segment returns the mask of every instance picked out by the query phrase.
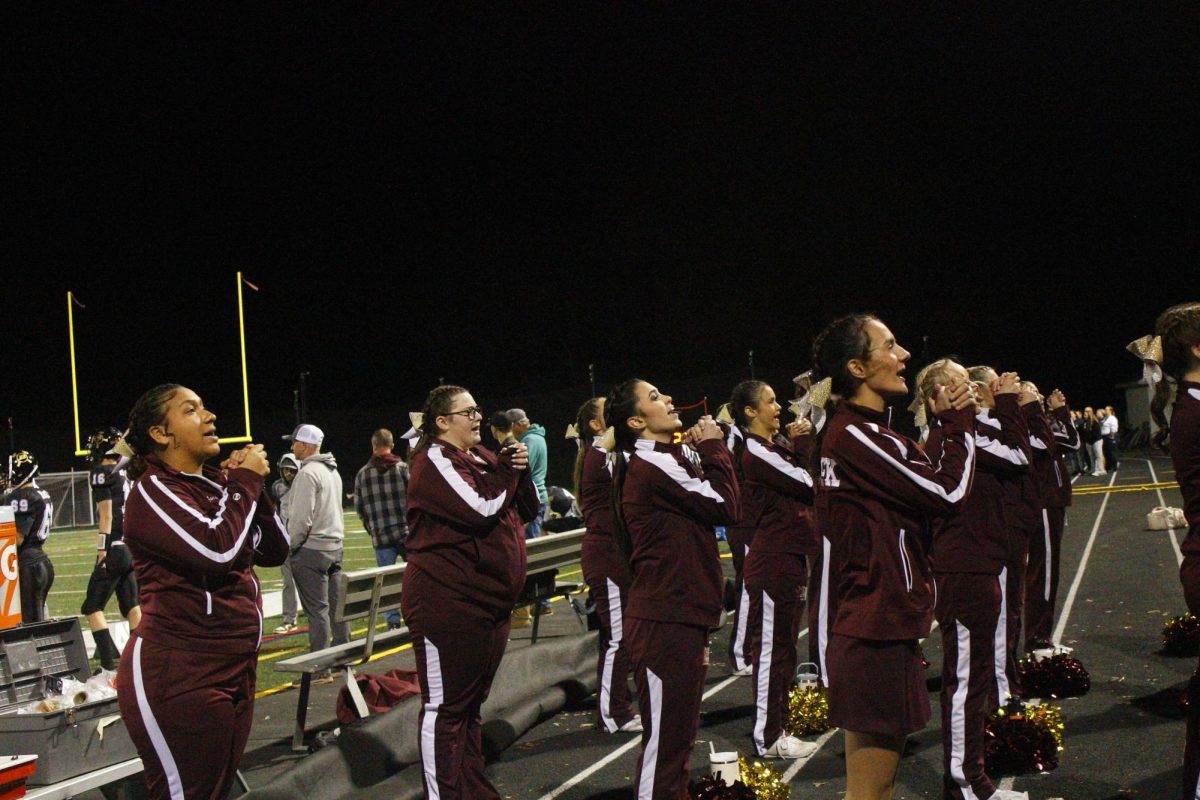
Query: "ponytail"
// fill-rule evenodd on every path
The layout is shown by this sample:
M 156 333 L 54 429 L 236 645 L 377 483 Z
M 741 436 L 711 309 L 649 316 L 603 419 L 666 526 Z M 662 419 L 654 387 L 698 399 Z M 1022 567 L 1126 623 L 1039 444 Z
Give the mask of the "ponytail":
M 638 414 L 637 386 L 644 382 L 639 379 L 629 379 L 614 387 L 610 392 L 605 402 L 605 417 L 614 434 L 615 445 L 612 452 L 612 489 L 610 498 L 614 539 L 627 567 L 631 559 L 633 544 L 623 514 L 623 491 L 628 468 L 628 455 L 633 449 L 636 436 L 627 423 L 630 418 Z
M 589 423 L 602 418 L 602 408 L 603 398 L 593 397 L 583 403 L 577 411 L 575 426 L 578 437 L 578 450 L 575 460 L 573 471 L 573 485 L 576 498 L 582 498 L 581 487 L 583 466 L 587 451 L 593 444 L 596 434 Z
M 1151 415 L 1160 430 L 1152 437 L 1153 444 L 1163 450 L 1167 449 L 1170 427 L 1166 414 L 1166 408 L 1170 399 L 1171 391 L 1167 378 L 1179 383 L 1187 372 L 1197 367 L 1196 359 L 1191 354 L 1191 348 L 1200 345 L 1200 302 L 1191 302 L 1173 306 L 1162 313 L 1157 320 L 1155 333 L 1161 339 L 1162 351 L 1162 370 L 1165 378 L 1157 384 L 1150 408 Z
M 737 429 L 730 438 L 733 444 L 730 448 L 736 477 L 739 483 L 746 481 L 741 459 L 746 447 L 745 439 L 749 426 L 749 420 L 744 412 L 747 406 L 756 406 L 761 398 L 763 389 L 767 386 L 766 382 L 755 380 L 744 380 L 733 388 L 730 399 L 725 407 L 733 425 Z
M 465 388 L 454 385 L 439 385 L 429 392 L 421 413 L 421 424 L 417 427 L 418 437 L 410 452 L 408 461 L 411 465 L 418 455 L 427 449 L 433 439 L 437 438 L 439 433 L 436 422 L 436 417 L 445 415 L 451 411 L 455 397 L 466 392 Z
M 848 371 L 847 364 L 852 359 L 867 360 L 870 356 L 870 337 L 866 330 L 867 324 L 878 318 L 870 313 L 855 313 L 838 318 L 830 323 L 818 334 L 813 343 L 811 379 L 814 384 L 825 379 L 830 379 L 830 403 L 834 402 L 834 397 L 845 398 L 853 396 L 861 381 Z M 809 470 L 818 488 L 821 484 L 821 451 L 824 438 L 829 426 L 828 420 L 815 434 L 809 460 Z

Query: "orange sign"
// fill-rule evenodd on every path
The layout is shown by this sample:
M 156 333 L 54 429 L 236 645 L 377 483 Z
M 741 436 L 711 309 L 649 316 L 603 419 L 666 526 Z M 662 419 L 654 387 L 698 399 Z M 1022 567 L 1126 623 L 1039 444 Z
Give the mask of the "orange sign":
M 0 506 L 0 631 L 18 626 L 22 623 L 17 546 L 17 532 L 12 508 L 8 506 Z

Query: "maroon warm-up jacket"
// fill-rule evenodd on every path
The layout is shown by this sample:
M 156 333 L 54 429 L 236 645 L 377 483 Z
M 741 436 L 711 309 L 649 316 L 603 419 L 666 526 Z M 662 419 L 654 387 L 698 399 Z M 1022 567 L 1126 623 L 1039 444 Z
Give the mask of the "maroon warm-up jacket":
M 1185 556 L 1193 559 L 1200 556 L 1200 383 L 1184 382 L 1178 384 L 1171 420 L 1169 447 L 1176 476 L 1184 502 L 1184 512 L 1189 528 L 1181 549 Z
M 201 475 L 181 473 L 150 457 L 145 471 L 135 482 L 125 506 L 124 538 L 133 558 L 143 617 L 136 634 L 150 642 L 186 650 L 231 653 L 255 653 L 261 643 L 262 625 L 261 593 L 252 566 L 278 566 L 287 559 L 290 543 L 285 527 L 264 490 L 264 478 L 242 467 L 225 473 L 206 465 Z
M 580 504 L 583 515 L 586 532 L 581 545 L 581 555 L 590 573 L 593 569 L 599 574 L 614 578 L 619 586 L 628 587 L 629 569 L 624 557 L 620 554 L 613 536 L 613 525 L 611 505 L 612 484 L 611 455 L 601 447 L 598 439 L 586 448 L 580 483 Z
M 932 624 L 933 582 L 928 558 L 929 536 L 926 520 L 929 515 L 945 515 L 955 510 L 969 494 L 975 458 L 974 419 L 971 410 L 944 413 L 940 461 L 932 463 L 912 440 L 888 429 L 886 414 L 841 401 L 828 423 L 821 447 L 821 473 L 816 498 L 818 529 L 831 542 L 830 563 L 831 589 L 837 599 L 832 631 L 847 636 L 876 640 L 908 640 L 928 636 Z
M 735 524 L 740 518 L 740 499 L 732 462 L 724 443 L 720 439 L 703 441 L 695 448 L 638 440 L 629 458 L 622 498 L 622 513 L 632 541 L 632 579 L 626 615 L 642 619 L 710 627 L 717 625 L 723 602 L 723 578 L 713 526 Z M 698 455 L 699 466 L 691 458 Z
M 976 415 L 975 449 L 976 465 L 970 494 L 950 516 L 935 519 L 933 523 L 933 543 L 930 555 L 934 571 L 999 575 L 1010 555 L 1010 527 L 1005 508 L 1006 483 L 1029 468 L 1031 455 L 1026 423 L 1014 394 L 997 395 L 995 409 L 980 409 Z M 925 452 L 934 463 L 940 460 L 944 429 L 936 418 L 931 423 Z
M 1029 404 L 1034 413 L 1027 415 L 1033 458 L 1033 467 L 1039 484 L 1042 507 L 1066 507 L 1072 504 L 1072 490 L 1070 472 L 1067 468 L 1063 454 L 1067 450 L 1077 449 L 1079 445 L 1078 435 L 1071 421 L 1069 408 L 1064 406 L 1052 411 L 1053 421 L 1035 404 Z
M 529 470 L 516 470 L 507 454 L 499 456 L 480 446 L 464 451 L 435 439 L 411 464 L 407 512 L 410 535 L 406 541 L 410 564 L 422 570 L 431 580 L 481 610 L 500 618 L 510 614 L 526 578 L 524 523 L 536 514 L 540 503 Z
M 807 511 L 813 500 L 813 480 L 791 448 L 751 433 L 746 433 L 741 456 L 741 463 L 744 479 L 741 486 L 742 526 L 757 528 L 751 548 L 754 552 L 804 554 L 820 551 L 820 546 Z

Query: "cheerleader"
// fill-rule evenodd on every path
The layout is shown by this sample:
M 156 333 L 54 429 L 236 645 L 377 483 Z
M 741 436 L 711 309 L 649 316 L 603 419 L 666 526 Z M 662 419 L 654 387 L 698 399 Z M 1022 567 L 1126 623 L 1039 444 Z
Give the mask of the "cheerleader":
M 1051 640 L 1060 569 L 1059 560 L 1067 506 L 1071 505 L 1071 484 L 1063 453 L 1078 448 L 1079 438 L 1070 418 L 1070 410 L 1061 391 L 1056 390 L 1043 401 L 1051 416 L 1046 415 L 1041 404 L 1033 406 L 1034 413 L 1029 422 L 1034 471 L 1038 480 L 1041 502 L 1039 512 L 1040 526 L 1030 541 L 1026 576 L 1024 618 L 1025 652 L 1047 655 L 1055 650 L 1070 651 Z M 1035 385 L 1026 382 L 1028 392 L 1041 397 Z
M 1025 572 L 1031 531 L 1036 528 L 1035 501 L 1023 500 L 1023 496 L 1030 498 L 1040 497 L 1032 465 L 1028 419 L 1036 413 L 1037 397 L 1018 388 L 1016 399 L 1018 412 L 1016 417 L 998 413 L 996 388 L 1001 378 L 991 366 L 981 365 L 968 368 L 968 374 L 976 387 L 981 407 L 977 415 L 977 449 L 979 469 L 999 480 L 1002 496 L 1002 514 L 1008 545 L 1003 571 L 1002 604 L 1001 611 L 1005 624 L 1005 645 L 1003 655 L 997 650 L 996 674 L 997 696 L 1002 703 L 1009 697 L 1022 697 L 1017 666 L 1023 608 Z M 1009 405 L 1011 401 L 1002 401 L 1001 405 Z
M 121 715 L 145 767 L 147 792 L 150 798 L 226 798 L 248 739 L 253 721 L 257 659 L 262 633 L 262 600 L 253 566 L 280 566 L 288 556 L 290 541 L 263 483 L 271 465 L 261 445 L 250 445 L 232 453 L 219 470 L 205 463 L 220 453 L 214 415 L 191 389 L 167 383 L 145 392 L 130 412 L 128 433 L 117 451 L 132 458 L 128 471 L 136 480 L 126 504 L 123 537 L 133 561 L 143 613 L 122 654 L 116 682 Z
M 1183 501 L 1188 530 L 1181 548 L 1184 557 L 1180 570 L 1180 576 L 1188 609 L 1192 614 L 1200 615 L 1200 303 L 1186 303 L 1169 308 L 1158 317 L 1155 337 L 1145 337 L 1129 346 L 1147 362 L 1150 384 L 1156 384 L 1150 412 L 1159 429 L 1153 438 L 1154 444 L 1170 453 Z M 1200 669 L 1191 679 L 1188 690 L 1188 707 L 1182 797 L 1186 800 L 1200 798 Z M 1175 400 L 1169 422 L 1165 414 L 1171 391 L 1170 382 L 1175 382 Z
M 698 726 L 705 671 L 704 656 L 709 630 L 718 623 L 723 601 L 723 578 L 713 526 L 734 524 L 740 519 L 740 499 L 732 464 L 718 424 L 706 415 L 685 434 L 686 445 L 671 443 L 683 426 L 668 397 L 646 381 L 632 379 L 613 388 L 604 405 L 613 447 L 613 526 L 620 549 L 629 557 L 631 577 L 624 631 L 634 666 L 643 732 L 641 754 L 634 783 L 638 800 L 680 800 L 687 797 L 688 765 Z
M 997 789 L 985 771 L 985 720 L 1008 695 L 1007 686 L 999 683 L 1006 658 L 1005 565 L 1010 547 L 1004 512 L 1004 488 L 999 476 L 1029 465 L 1028 435 L 1024 433 L 1018 404 L 1019 376 L 1009 372 L 991 384 L 976 387 L 987 399 L 976 413 L 975 445 L 977 462 L 970 493 L 950 515 L 934 519 L 931 554 L 937 601 L 934 610 L 942 636 L 941 716 L 944 753 L 944 797 L 964 800 L 1028 798 L 1026 794 Z M 916 380 L 921 412 L 933 411 L 934 396 L 941 387 L 970 380 L 966 369 L 950 359 L 939 359 L 920 371 Z M 930 421 L 925 453 L 935 463 L 942 459 L 945 427 L 936 416 Z M 918 413 L 919 425 L 926 415 Z
M 578 437 L 579 450 L 575 461 L 574 482 L 576 495 L 580 500 L 586 531 L 581 547 L 582 570 L 600 621 L 597 678 L 597 702 L 598 725 L 607 732 L 642 732 L 641 720 L 634 710 L 628 681 L 632 671 L 628 649 L 624 641 L 624 609 L 627 602 L 630 578 L 627 560 L 619 551 L 613 536 L 611 502 L 612 480 L 612 456 L 600 444 L 604 429 L 604 398 L 590 398 L 578 410 L 574 429 Z
M 410 458 L 411 472 L 408 487 L 409 556 L 402 597 L 402 614 L 412 634 L 423 703 L 419 723 L 419 744 L 427 796 L 444 799 L 499 800 L 500 796 L 485 776 L 480 711 L 505 650 L 513 607 L 526 579 L 524 526 L 538 511 L 539 499 L 528 469 L 526 446 L 512 443 L 496 455 L 479 445 L 482 412 L 466 388 L 444 385 L 429 392 L 418 426 L 420 436 Z
M 814 375 L 829 382 L 829 391 L 842 398 L 813 445 L 820 469 L 816 498 L 819 531 L 832 543 L 828 560 L 830 591 L 836 595 L 836 614 L 832 622 L 827 654 L 830 723 L 845 730 L 848 800 L 873 800 L 892 797 L 896 772 L 907 735 L 925 726 L 931 716 L 919 640 L 930 633 L 933 608 L 933 582 L 927 557 L 929 516 L 950 514 L 967 495 L 974 466 L 974 399 L 968 382 L 956 380 L 935 392 L 931 407 L 942 428 L 941 459 L 934 465 L 911 440 L 889 430 L 887 405 L 909 392 L 902 373 L 910 356 L 879 319 L 860 313 L 835 320 L 814 340 Z
M 796 643 L 803 617 L 804 589 L 807 577 L 805 552 L 812 549 L 811 539 L 815 538 L 806 509 L 813 501 L 813 482 L 807 470 L 801 466 L 790 444 L 776 440 L 780 431 L 780 408 L 773 390 L 767 383 L 752 380 L 739 383 L 733 390 L 727 410 L 742 433 L 735 451 L 735 465 L 740 467 L 743 527 L 753 526 L 757 532 L 746 557 L 745 580 L 754 632 L 751 645 L 755 707 L 753 737 L 758 756 L 795 759 L 811 753 L 815 746 L 786 734 L 783 727 L 790 687 L 798 664 Z M 793 441 L 808 436 L 811 423 L 792 422 L 788 431 Z

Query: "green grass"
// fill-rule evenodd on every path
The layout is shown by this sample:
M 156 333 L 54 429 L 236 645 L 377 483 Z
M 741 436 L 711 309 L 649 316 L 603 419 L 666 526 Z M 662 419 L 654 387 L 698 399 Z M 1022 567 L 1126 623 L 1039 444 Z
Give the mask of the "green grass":
M 95 562 L 97 528 L 79 528 L 53 531 L 44 548 L 55 565 L 55 580 L 48 599 L 50 614 L 55 617 L 79 616 L 80 607 L 84 599 L 88 580 Z M 273 661 L 306 652 L 307 648 L 307 634 L 293 634 L 264 642 L 260 655 L 257 684 L 260 690 L 268 690 L 290 682 L 295 675 L 276 671 L 272 668 Z M 376 566 L 374 550 L 357 514 L 348 511 L 345 515 L 346 543 L 344 550 L 343 569 L 354 570 Z M 263 593 L 277 591 L 283 586 L 279 568 L 255 568 Z M 114 597 L 105 609 L 109 623 L 122 620 Z M 280 622 L 279 616 L 264 619 L 264 635 L 269 637 L 271 632 Z M 306 627 L 306 619 L 301 611 L 300 628 Z M 360 637 L 366 630 L 360 626 L 355 635 Z M 80 615 L 80 625 L 86 628 L 86 621 Z M 386 629 L 386 624 L 381 624 L 379 629 Z M 99 667 L 95 660 L 92 667 Z

